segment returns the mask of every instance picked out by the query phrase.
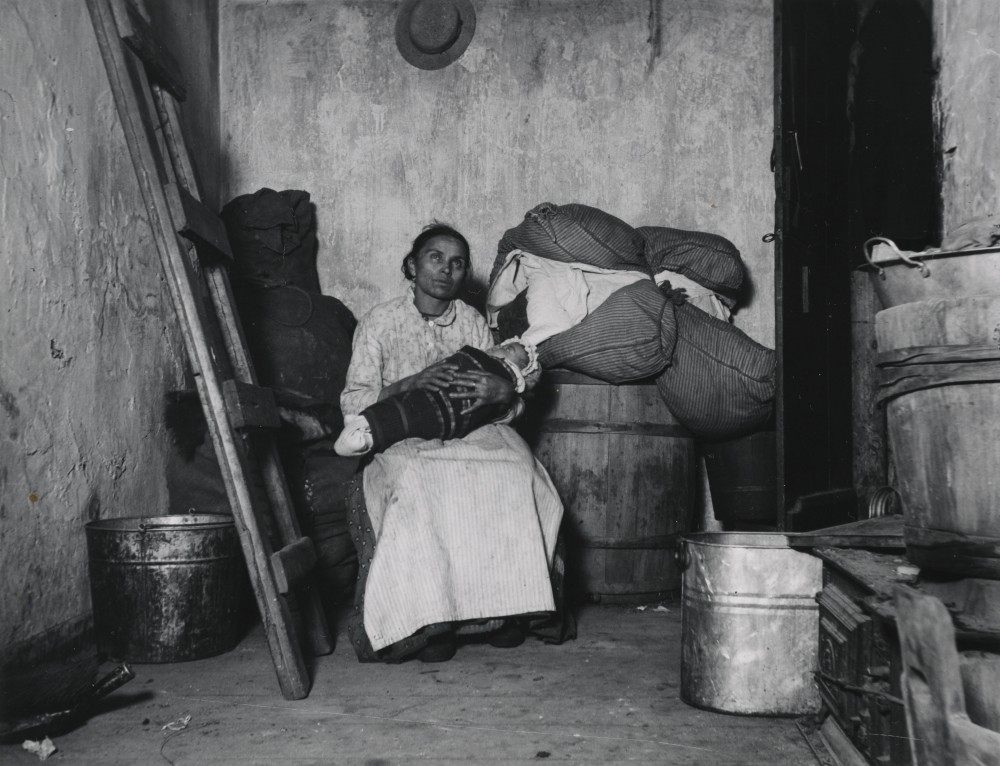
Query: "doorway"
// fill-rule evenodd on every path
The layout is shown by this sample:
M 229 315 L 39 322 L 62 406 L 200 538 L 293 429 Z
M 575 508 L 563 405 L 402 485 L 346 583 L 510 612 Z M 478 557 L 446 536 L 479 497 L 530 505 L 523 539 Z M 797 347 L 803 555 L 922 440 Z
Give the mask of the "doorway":
M 779 529 L 801 531 L 845 523 L 864 515 L 867 498 L 857 488 L 854 459 L 861 415 L 851 411 L 854 388 L 871 384 L 873 371 L 854 364 L 859 339 L 852 331 L 852 273 L 861 262 L 863 241 L 873 236 L 892 237 L 903 249 L 920 250 L 940 242 L 940 173 L 932 102 L 934 85 L 930 0 L 775 0 L 775 136 L 772 165 L 776 188 L 775 271 L 775 317 L 778 376 L 776 414 Z

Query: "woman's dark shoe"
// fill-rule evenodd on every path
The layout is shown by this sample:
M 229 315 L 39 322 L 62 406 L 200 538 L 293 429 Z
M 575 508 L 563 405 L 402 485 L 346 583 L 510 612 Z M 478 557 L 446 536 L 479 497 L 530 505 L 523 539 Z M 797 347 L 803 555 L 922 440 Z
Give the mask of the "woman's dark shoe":
M 506 620 L 500 628 L 490 634 L 488 641 L 491 646 L 499 648 L 513 648 L 522 644 L 525 639 L 525 633 L 519 622 L 515 620 Z
M 453 658 L 457 650 L 457 643 L 454 633 L 449 632 L 431 638 L 427 646 L 418 652 L 416 656 L 419 661 L 426 663 L 431 663 L 444 662 Z

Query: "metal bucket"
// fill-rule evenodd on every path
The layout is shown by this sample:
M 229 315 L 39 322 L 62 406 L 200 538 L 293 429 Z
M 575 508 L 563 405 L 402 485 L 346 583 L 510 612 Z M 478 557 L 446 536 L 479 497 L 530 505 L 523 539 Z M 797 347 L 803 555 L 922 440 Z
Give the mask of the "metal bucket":
M 109 519 L 86 524 L 91 592 L 98 648 L 114 659 L 152 663 L 194 660 L 219 654 L 235 647 L 245 626 L 243 618 L 248 599 L 248 578 L 233 518 L 227 515 L 197 514 Z
M 814 675 L 817 669 L 819 614 L 815 596 L 822 588 L 822 564 L 819 559 L 788 547 L 786 535 L 775 533 L 703 533 L 683 536 L 679 555 L 683 578 L 681 699 L 688 704 L 713 711 L 753 715 L 798 715 L 819 712 L 820 698 Z

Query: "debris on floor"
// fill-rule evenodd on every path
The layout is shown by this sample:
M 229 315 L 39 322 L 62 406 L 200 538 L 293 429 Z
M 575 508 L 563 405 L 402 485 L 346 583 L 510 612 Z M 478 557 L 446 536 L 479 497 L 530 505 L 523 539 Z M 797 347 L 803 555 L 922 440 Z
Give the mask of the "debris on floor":
M 175 732 L 187 728 L 192 718 L 191 714 L 187 715 L 170 722 L 161 727 L 161 730 L 167 731 L 167 730 Z
M 57 748 L 49 737 L 45 737 L 42 741 L 30 740 L 25 740 L 22 744 L 22 748 L 27 751 L 36 754 L 41 761 L 45 761 L 50 755 L 57 751 Z

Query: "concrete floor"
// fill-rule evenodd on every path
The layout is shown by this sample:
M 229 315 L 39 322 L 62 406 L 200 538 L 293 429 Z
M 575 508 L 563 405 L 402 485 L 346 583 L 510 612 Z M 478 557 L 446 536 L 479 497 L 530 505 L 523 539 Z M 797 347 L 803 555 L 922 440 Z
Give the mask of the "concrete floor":
M 811 766 L 820 763 L 794 720 L 743 717 L 711 713 L 688 706 L 678 699 L 681 625 L 679 604 L 666 604 L 668 612 L 621 606 L 586 606 L 579 611 L 579 639 L 556 647 L 530 640 L 517 649 L 497 649 L 484 644 L 462 646 L 451 662 L 429 665 L 413 661 L 399 665 L 359 664 L 341 634 L 336 652 L 316 660 L 314 687 L 306 700 L 290 702 L 281 697 L 262 630 L 256 628 L 231 652 L 209 660 L 164 665 L 135 665 L 136 678 L 109 696 L 84 725 L 53 737 L 58 750 L 47 762 L 73 764 L 164 764 L 211 766 L 215 764 L 322 764 L 378 766 L 417 764 L 520 764 L 567 761 L 577 764 L 633 763 L 720 766 L 743 764 Z M 0 764 L 38 764 L 38 757 L 13 744 L 0 747 Z M 187 726 L 174 732 L 165 725 L 190 716 Z

